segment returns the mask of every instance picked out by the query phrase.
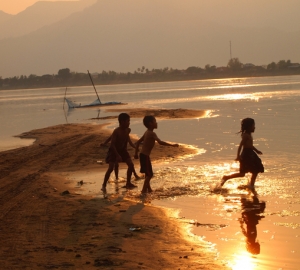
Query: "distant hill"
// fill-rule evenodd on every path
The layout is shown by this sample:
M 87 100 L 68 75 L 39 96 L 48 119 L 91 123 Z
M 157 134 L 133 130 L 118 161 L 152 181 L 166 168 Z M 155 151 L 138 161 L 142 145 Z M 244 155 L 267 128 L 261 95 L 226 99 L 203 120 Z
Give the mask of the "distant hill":
M 66 18 L 72 14 L 76 12 L 81 11 L 88 6 L 96 2 L 96 0 L 83 0 L 81 1 L 61 1 L 51 2 L 45 1 L 37 2 L 33 5 L 29 7 L 25 10 L 16 15 L 10 15 L 0 11 L 0 39 L 22 36 L 30 33 L 45 26 L 53 24 Z M 6 16 L 2 15 L 5 14 Z
M 6 21 L 12 18 L 14 16 L 9 14 L 8 14 L 0 10 L 0 25 Z
M 190 66 L 198 66 L 203 67 L 207 64 L 221 66 L 227 64 L 230 57 L 229 48 L 229 40 L 232 45 L 232 57 L 238 57 L 242 63 L 267 64 L 273 61 L 286 60 L 290 59 L 294 62 L 300 62 L 300 31 L 285 31 L 262 23 L 263 19 L 252 13 L 255 19 L 253 27 L 247 19 L 251 16 L 244 12 L 255 12 L 254 8 L 244 11 L 242 5 L 235 6 L 223 5 L 224 19 L 222 24 L 220 6 L 212 7 L 218 3 L 214 0 L 210 1 L 189 0 L 182 6 L 182 0 L 145 0 L 141 1 L 131 0 L 122 1 L 116 0 L 100 0 L 93 5 L 70 15 L 63 19 L 21 37 L 0 40 L 0 76 L 4 77 L 34 74 L 38 75 L 49 74 L 56 74 L 59 69 L 68 68 L 78 72 L 112 70 L 119 72 L 133 71 L 143 66 L 149 69 L 166 67 L 179 68 L 186 68 Z M 232 19 L 228 18 L 232 8 L 235 13 L 231 13 Z M 236 3 L 237 1 L 229 0 L 225 3 Z M 260 27 L 257 27 L 257 21 L 261 21 Z M 239 16 L 241 23 L 237 23 Z M 279 2 L 274 0 L 273 4 Z

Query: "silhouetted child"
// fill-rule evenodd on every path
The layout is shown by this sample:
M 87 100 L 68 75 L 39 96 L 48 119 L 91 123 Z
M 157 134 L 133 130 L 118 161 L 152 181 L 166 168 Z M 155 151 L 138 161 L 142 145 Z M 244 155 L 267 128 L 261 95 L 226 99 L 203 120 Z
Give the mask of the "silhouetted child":
M 119 172 L 119 164 L 117 161 L 114 166 L 114 171 L 116 180 L 120 179 L 118 178 Z M 101 146 L 107 146 L 110 141 L 111 141 L 112 135 L 108 137 L 104 142 L 99 145 Z M 133 168 L 133 173 L 135 177 L 136 181 L 137 180 L 142 178 L 136 173 L 134 166 Z M 129 144 L 134 148 L 135 148 L 135 145 L 130 141 L 132 140 L 129 140 Z M 131 130 L 129 127 L 129 132 L 130 134 Z
M 246 173 L 250 172 L 252 174 L 250 184 L 250 188 L 254 189 L 254 185 L 258 174 L 264 172 L 264 168 L 260 158 L 256 155 L 263 153 L 257 149 L 253 145 L 253 139 L 251 134 L 255 131 L 255 123 L 254 119 L 250 118 L 244 118 L 241 123 L 241 129 L 240 131 L 242 139 L 238 148 L 237 152 L 237 156 L 236 160 L 240 162 L 240 166 L 239 173 L 228 175 L 224 175 L 220 184 L 222 187 L 226 181 L 230 179 L 240 177 L 244 177 Z
M 118 180 L 119 165 L 118 162 L 116 162 L 114 167 L 114 171 L 116 180 Z M 108 143 L 111 141 L 111 137 L 113 136 L 111 136 L 107 138 L 104 142 L 99 145 L 101 146 L 108 146 Z
M 157 124 L 156 120 L 154 116 L 145 116 L 143 120 L 143 123 L 147 129 L 147 130 L 144 134 L 136 143 L 136 147 L 135 158 L 138 158 L 138 154 L 139 148 L 140 143 L 143 142 L 142 149 L 139 156 L 140 164 L 141 168 L 140 171 L 141 173 L 145 173 L 145 178 L 143 187 L 141 192 L 143 193 L 152 192 L 151 186 L 150 185 L 150 181 L 153 176 L 152 163 L 151 165 L 150 155 L 156 141 L 161 145 L 177 147 L 180 145 L 176 144 L 171 144 L 160 140 L 157 136 L 155 132 L 152 131 L 157 128 Z
M 118 117 L 119 127 L 114 130 L 111 137 L 111 144 L 107 154 L 106 161 L 109 165 L 108 169 L 105 175 L 103 183 L 101 190 L 106 191 L 106 186 L 109 179 L 110 175 L 114 168 L 116 163 L 122 162 L 126 163 L 128 167 L 127 174 L 126 188 L 130 189 L 137 187 L 131 183 L 131 176 L 134 168 L 133 163 L 127 150 L 128 141 L 131 145 L 132 143 L 129 136 L 130 131 L 131 131 L 129 127 L 130 123 L 130 116 L 126 113 L 121 113 Z

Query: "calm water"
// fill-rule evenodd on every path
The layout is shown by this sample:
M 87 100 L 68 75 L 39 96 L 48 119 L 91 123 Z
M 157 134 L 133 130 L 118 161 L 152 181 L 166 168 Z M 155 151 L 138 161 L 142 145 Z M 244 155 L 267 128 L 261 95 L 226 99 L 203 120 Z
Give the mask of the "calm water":
M 201 149 L 201 154 L 183 161 L 159 165 L 154 165 L 155 175 L 152 186 L 156 191 L 152 199 L 167 198 L 162 200 L 154 200 L 154 204 L 181 210 L 180 216 L 185 218 L 187 223 L 193 223 L 192 232 L 210 243 L 218 258 L 233 269 L 264 269 L 299 269 L 300 257 L 299 239 L 300 235 L 300 207 L 299 190 L 300 170 L 299 166 L 300 154 L 299 136 L 300 132 L 299 110 L 300 106 L 300 76 L 258 78 L 196 81 L 108 86 L 96 86 L 102 101 L 119 101 L 128 103 L 128 107 L 179 108 L 207 110 L 207 116 L 201 119 L 171 120 L 158 121 L 157 135 L 163 140 L 193 145 Z M 5 150 L 27 144 L 32 142 L 18 139 L 11 136 L 34 129 L 64 123 L 90 122 L 103 123 L 103 121 L 87 120 L 94 117 L 107 115 L 106 111 L 93 108 L 68 111 L 63 111 L 64 88 L 50 89 L 0 91 L 0 115 L 1 119 L 0 150 Z M 256 130 L 253 135 L 256 147 L 263 152 L 262 158 L 265 168 L 265 173 L 258 176 L 256 187 L 258 196 L 254 198 L 243 186 L 247 183 L 247 178 L 228 181 L 219 194 L 211 193 L 211 187 L 221 180 L 222 174 L 238 171 L 238 164 L 233 162 L 241 136 L 236 135 L 240 127 L 240 120 L 245 117 L 253 117 L 256 122 Z M 67 95 L 77 102 L 87 104 L 96 98 L 92 87 L 69 88 Z M 132 132 L 140 136 L 145 131 L 140 119 L 131 119 Z M 259 254 L 251 254 L 248 250 L 251 241 L 259 244 Z M 114 184 L 111 184 L 110 192 L 114 193 Z M 129 196 L 137 196 L 138 192 L 132 192 Z

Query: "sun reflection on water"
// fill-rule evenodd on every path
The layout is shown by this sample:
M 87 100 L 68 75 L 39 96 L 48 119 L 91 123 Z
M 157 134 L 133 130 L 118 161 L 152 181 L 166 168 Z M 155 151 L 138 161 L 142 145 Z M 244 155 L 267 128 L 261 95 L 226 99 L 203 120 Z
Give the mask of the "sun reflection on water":
M 299 194 L 297 189 L 300 178 L 294 172 L 298 161 L 285 162 L 285 157 L 281 155 L 280 160 L 266 157 L 264 160 L 269 170 L 259 176 L 256 183 L 257 201 L 253 201 L 254 195 L 247 187 L 251 173 L 242 178 L 229 180 L 218 192 L 213 189 L 220 182 L 223 175 L 238 171 L 239 163 L 234 161 L 224 162 L 201 161 L 196 162 L 187 160 L 167 165 L 156 165 L 155 176 L 151 184 L 155 192 L 146 196 L 149 202 L 161 200 L 170 201 L 171 207 L 177 207 L 181 209 L 185 209 L 182 216 L 194 221 L 193 229 L 197 235 L 202 237 L 202 240 L 208 241 L 212 247 L 215 243 L 215 251 L 223 262 L 232 270 L 249 270 L 274 269 L 269 266 L 279 265 L 278 259 L 275 263 L 269 254 L 273 254 L 276 248 L 273 243 L 281 241 L 279 237 L 289 229 L 294 230 L 299 229 Z M 253 228 L 256 233 L 254 243 L 263 244 L 262 254 L 251 252 L 249 245 Z M 270 207 L 262 214 L 259 207 L 268 198 Z M 244 211 L 242 205 L 243 198 L 254 202 Z M 294 250 L 298 250 L 295 243 L 293 247 L 289 247 L 289 254 L 284 256 L 284 260 L 288 260 Z M 140 194 L 134 190 L 126 195 L 138 199 Z M 289 206 L 282 209 L 281 202 L 287 202 Z M 253 209 L 255 216 L 250 216 Z M 250 219 L 254 223 L 249 223 Z
M 255 262 L 256 258 L 255 258 L 249 254 L 248 254 L 245 252 L 242 253 L 237 255 L 236 254 L 232 261 L 228 263 L 232 270 L 253 270 L 257 269 L 257 263 Z
M 247 99 L 257 101 L 259 101 L 260 97 L 256 95 L 247 93 L 244 94 L 238 93 L 234 94 L 228 94 L 218 95 L 207 97 L 208 98 L 212 100 L 240 100 Z

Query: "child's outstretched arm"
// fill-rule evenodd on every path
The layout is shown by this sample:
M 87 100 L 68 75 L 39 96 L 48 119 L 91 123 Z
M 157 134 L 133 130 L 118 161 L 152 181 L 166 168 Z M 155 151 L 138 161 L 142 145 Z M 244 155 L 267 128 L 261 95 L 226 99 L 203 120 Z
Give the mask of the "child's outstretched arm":
M 101 146 L 105 146 L 106 145 L 111 141 L 112 135 L 108 137 L 104 142 L 99 145 Z
M 128 139 L 128 141 L 129 145 L 134 148 L 136 148 L 136 147 L 131 140 L 130 136 Z
M 117 136 L 116 132 L 117 134 L 117 130 L 116 128 L 112 134 L 111 139 L 111 148 L 114 152 L 117 158 L 117 161 L 120 162 L 122 161 L 122 159 L 116 148 L 116 140 Z
M 135 145 L 133 144 L 129 135 L 131 131 L 131 130 L 132 129 L 128 128 L 129 133 L 128 136 L 128 142 L 131 147 L 135 148 Z
M 253 146 L 253 150 L 258 154 L 264 154 L 262 152 L 257 149 Z
M 139 146 L 142 141 L 143 143 L 144 137 L 144 135 L 136 142 L 135 147 L 135 153 L 134 158 L 137 159 L 138 157 Z
M 157 137 L 156 133 L 154 133 L 154 139 L 161 145 L 168 146 L 179 147 L 179 144 L 171 144 L 161 140 Z
M 243 137 L 239 145 L 237 152 L 237 156 L 235 160 L 238 161 L 240 160 L 240 155 L 243 147 L 245 143 L 246 139 Z

